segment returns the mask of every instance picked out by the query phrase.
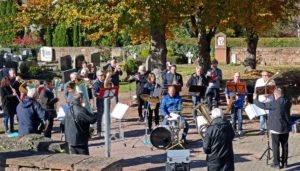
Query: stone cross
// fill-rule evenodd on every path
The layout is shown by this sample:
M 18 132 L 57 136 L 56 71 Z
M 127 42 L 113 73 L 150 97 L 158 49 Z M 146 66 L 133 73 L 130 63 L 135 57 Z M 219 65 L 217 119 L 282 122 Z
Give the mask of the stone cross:
M 186 56 L 188 59 L 188 64 L 191 64 L 192 59 L 193 55 L 189 50 L 186 55 Z

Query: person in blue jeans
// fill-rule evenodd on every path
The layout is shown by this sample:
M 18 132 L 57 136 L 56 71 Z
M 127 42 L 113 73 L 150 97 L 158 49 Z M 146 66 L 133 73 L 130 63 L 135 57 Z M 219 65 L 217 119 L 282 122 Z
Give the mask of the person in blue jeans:
M 231 123 L 233 128 L 238 134 L 238 135 L 242 136 L 244 133 L 242 129 L 242 125 L 243 121 L 242 116 L 242 112 L 243 106 L 245 101 L 246 91 L 244 93 L 232 92 L 229 90 L 228 90 L 226 86 L 224 93 L 226 98 L 227 105 L 230 105 L 230 98 L 231 100 L 233 96 L 237 96 L 234 98 L 236 98 L 232 105 L 230 110 L 231 118 Z M 232 81 L 231 82 L 237 83 L 241 82 L 240 77 L 240 73 L 238 72 L 236 72 Z M 238 126 L 236 128 L 236 121 L 238 122 Z M 246 90 L 246 87 L 245 88 Z
M 171 118 L 171 113 L 174 112 L 180 112 L 182 109 L 182 99 L 180 95 L 176 94 L 176 90 L 174 86 L 169 86 L 168 89 L 168 94 L 163 97 L 161 104 L 161 111 L 164 117 L 163 124 L 164 125 L 168 125 L 168 119 Z M 189 125 L 186 120 L 182 117 L 180 118 L 183 119 L 184 124 L 184 128 L 182 138 L 184 142 L 185 144 L 186 142 L 186 137 L 188 133 L 189 127 Z

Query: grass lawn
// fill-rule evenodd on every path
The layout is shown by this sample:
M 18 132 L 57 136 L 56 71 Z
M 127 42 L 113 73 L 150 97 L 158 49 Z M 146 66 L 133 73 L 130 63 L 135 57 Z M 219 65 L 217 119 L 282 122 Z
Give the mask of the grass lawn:
M 250 75 L 244 73 L 244 66 L 240 65 L 223 64 L 219 64 L 218 68 L 222 69 L 223 73 L 223 79 L 232 79 L 233 74 L 236 72 L 240 72 L 241 74 L 241 79 L 247 79 L 251 78 L 255 79 L 260 77 L 258 76 L 248 76 Z M 278 72 L 285 76 L 286 78 L 287 74 L 299 75 L 300 73 L 300 67 L 298 66 L 292 66 L 283 65 L 279 66 L 257 66 L 257 70 L 265 70 L 269 71 L 273 73 Z M 195 65 L 191 64 L 190 65 L 186 64 L 182 64 L 184 65 L 177 65 L 177 72 L 181 74 L 183 77 L 184 84 L 186 83 L 189 78 L 191 74 L 195 72 Z M 121 82 L 120 91 L 121 92 L 129 92 L 131 87 L 132 93 L 135 93 L 136 86 L 135 82 L 130 83 L 126 82 Z M 125 72 L 121 78 L 122 79 L 126 77 L 126 73 Z

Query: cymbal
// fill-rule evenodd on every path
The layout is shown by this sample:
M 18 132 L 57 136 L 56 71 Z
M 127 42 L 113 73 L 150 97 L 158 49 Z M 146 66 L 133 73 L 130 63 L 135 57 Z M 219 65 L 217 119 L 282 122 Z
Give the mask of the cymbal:
M 152 96 L 151 96 L 147 94 L 141 94 L 140 97 L 142 99 L 145 101 L 155 104 L 160 102 L 161 98 L 160 97 Z

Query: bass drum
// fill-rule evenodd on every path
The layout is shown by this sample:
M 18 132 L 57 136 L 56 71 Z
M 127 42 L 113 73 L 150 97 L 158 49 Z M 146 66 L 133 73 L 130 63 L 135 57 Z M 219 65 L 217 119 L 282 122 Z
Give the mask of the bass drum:
M 172 141 L 172 133 L 169 127 L 165 126 L 160 126 L 162 127 L 158 127 L 153 130 L 150 135 L 150 141 L 153 146 L 157 148 L 166 148 L 171 145 Z

